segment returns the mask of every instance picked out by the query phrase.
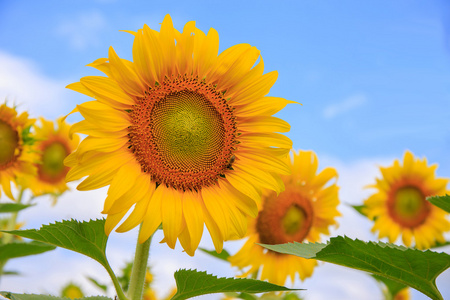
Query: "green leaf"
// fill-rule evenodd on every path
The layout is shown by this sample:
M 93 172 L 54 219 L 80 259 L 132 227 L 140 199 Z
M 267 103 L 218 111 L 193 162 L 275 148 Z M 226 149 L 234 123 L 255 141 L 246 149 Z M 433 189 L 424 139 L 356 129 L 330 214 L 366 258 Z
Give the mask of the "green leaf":
M 17 212 L 21 210 L 35 205 L 27 205 L 19 203 L 1 203 L 0 206 L 0 213 L 6 213 Z
M 107 285 L 102 284 L 101 285 L 98 281 L 91 277 L 88 277 L 86 278 L 90 281 L 96 286 L 105 292 L 107 292 Z
M 450 245 L 450 241 L 446 241 L 443 243 L 437 242 L 430 248 L 433 249 L 434 249 L 447 246 Z
M 338 236 L 330 240 L 327 244 L 313 243 L 293 243 L 277 245 L 261 245 L 264 247 L 273 251 L 281 253 L 290 254 L 306 258 L 311 258 L 352 268 L 365 271 L 382 276 L 409 286 L 418 290 L 433 299 L 443 299 L 435 284 L 436 277 L 445 270 L 450 267 L 450 254 L 433 252 L 429 250 L 422 251 L 380 242 L 364 242 L 360 240 L 353 240 L 347 237 Z
M 2 261 L 13 258 L 26 256 L 40 254 L 55 249 L 56 247 L 45 243 L 32 241 L 33 242 L 17 242 L 1 245 L 0 246 L 0 261 Z
M 372 277 L 376 279 L 378 281 L 385 285 L 390 296 L 390 299 L 394 299 L 395 295 L 403 289 L 408 287 L 407 286 L 407 285 L 388 279 L 388 278 L 373 274 L 372 273 Z
M 252 279 L 232 278 L 218 278 L 205 272 L 199 272 L 195 270 L 188 270 L 182 269 L 175 272 L 174 276 L 176 281 L 177 289 L 177 293 L 172 298 L 172 300 L 188 299 L 189 298 L 206 294 L 232 292 L 257 293 L 276 291 L 284 291 L 299 290 L 297 289 L 289 289 L 283 286 L 280 286 L 266 282 Z
M 363 207 L 364 209 L 365 205 L 348 205 L 353 208 L 359 213 L 363 216 L 367 217 L 367 216 L 363 211 Z
M 225 261 L 228 262 L 228 258 L 230 255 L 224 248 L 220 254 L 218 253 L 214 250 L 209 250 L 202 248 L 198 248 L 202 251 L 212 256 Z
M 0 294 L 8 299 L 15 300 L 67 300 L 70 298 L 51 296 L 53 295 L 33 294 L 19 294 L 8 292 L 2 291 Z M 103 296 L 91 296 L 89 297 L 78 298 L 76 299 L 95 300 L 111 300 L 113 299 Z
M 105 254 L 107 239 L 104 229 L 105 219 L 99 220 L 92 220 L 88 222 L 80 222 L 76 220 L 66 220 L 52 224 L 44 225 L 39 229 L 3 231 L 27 238 L 64 248 L 83 254 L 92 258 L 100 263 L 104 266 L 109 266 Z
M 33 145 L 36 141 L 36 140 L 31 132 L 31 128 L 32 126 L 30 125 L 22 130 L 22 136 L 23 144 L 26 145 Z
M 426 199 L 434 205 L 442 209 L 448 213 L 450 213 L 450 195 L 447 195 L 443 196 L 437 196 L 429 197 Z
M 32 239 L 77 252 L 92 258 L 104 266 L 111 278 L 119 298 L 120 299 L 126 299 L 126 298 L 116 276 L 108 263 L 105 252 L 106 250 L 107 237 L 104 230 L 105 218 L 98 220 L 91 220 L 88 222 L 80 222 L 76 220 L 65 220 L 54 224 L 44 225 L 38 230 L 33 229 L 29 230 L 23 230 L 3 231 L 23 237 Z
M 20 273 L 16 271 L 14 271 L 4 270 L 1 274 L 2 276 L 6 275 L 11 276 L 9 275 L 13 275 L 15 276 L 20 275 Z

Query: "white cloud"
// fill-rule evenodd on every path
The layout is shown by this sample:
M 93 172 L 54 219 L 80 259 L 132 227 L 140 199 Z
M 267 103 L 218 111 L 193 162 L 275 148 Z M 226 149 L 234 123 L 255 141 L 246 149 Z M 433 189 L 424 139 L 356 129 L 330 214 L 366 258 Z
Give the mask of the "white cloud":
M 65 85 L 67 84 L 60 80 L 56 80 L 43 75 L 36 64 L 31 60 L 9 54 L 0 50 L 0 102 L 3 102 L 5 98 L 8 99 L 8 104 L 13 102 L 19 106 L 19 111 L 27 110 L 31 116 L 35 116 L 42 115 L 48 118 L 53 118 L 67 113 L 67 109 L 64 109 L 64 103 Z
M 361 106 L 367 102 L 367 97 L 363 94 L 356 94 L 347 98 L 340 102 L 332 104 L 328 106 L 324 109 L 323 114 L 325 118 L 330 119 L 336 117 L 336 116 L 347 112 Z
M 97 46 L 99 43 L 98 38 L 102 30 L 106 27 L 107 23 L 105 17 L 101 13 L 97 12 L 86 12 L 73 19 L 68 19 L 62 22 L 56 30 L 57 34 L 67 39 L 72 47 L 77 50 L 84 50 L 92 46 Z

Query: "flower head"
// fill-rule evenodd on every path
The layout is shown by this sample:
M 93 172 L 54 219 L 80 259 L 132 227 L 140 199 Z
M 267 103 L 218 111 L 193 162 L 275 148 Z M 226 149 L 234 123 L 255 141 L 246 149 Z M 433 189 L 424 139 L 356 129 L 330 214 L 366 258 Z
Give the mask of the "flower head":
M 279 253 L 264 249 L 255 243 L 270 244 L 281 244 L 291 242 L 316 242 L 320 240 L 320 234 L 329 234 L 329 226 L 338 224 L 334 218 L 340 215 L 337 209 L 339 202 L 337 184 L 329 181 L 338 177 L 335 168 L 327 168 L 317 174 L 318 160 L 315 154 L 311 151 L 300 151 L 295 153 L 291 165 L 292 175 L 283 177 L 286 190 L 277 196 L 274 192 L 266 192 L 263 196 L 263 202 L 258 217 L 254 220 L 250 220 L 248 239 L 239 252 L 229 258 L 231 264 L 242 269 L 248 268 L 244 276 L 260 271 L 259 278 L 283 286 L 288 276 L 294 281 L 297 272 L 301 280 L 312 275 L 316 261 Z
M 11 192 L 11 182 L 17 183 L 16 182 L 17 177 L 21 177 L 33 175 L 36 171 L 32 163 L 33 157 L 28 139 L 29 128 L 33 123 L 35 119 L 29 119 L 27 111 L 19 115 L 18 115 L 16 109 L 8 107 L 5 102 L 4 104 L 0 105 L 0 146 L 0 196 L 2 191 L 10 198 L 14 200 L 14 198 Z
M 370 186 L 378 191 L 365 200 L 363 212 L 374 221 L 372 232 L 378 231 L 378 238 L 387 237 L 392 244 L 401 234 L 404 245 L 410 246 L 414 238 L 416 248 L 423 249 L 431 247 L 437 242 L 445 242 L 443 232 L 450 230 L 450 223 L 446 218 L 447 213 L 431 204 L 425 198 L 429 196 L 442 195 L 449 191 L 445 188 L 449 180 L 435 177 L 436 164 L 428 166 L 426 159 L 416 159 L 410 151 L 404 153 L 403 165 L 396 159 L 391 167 L 380 167 L 382 178 L 376 180 L 376 185 Z
M 35 142 L 33 146 L 33 150 L 37 155 L 37 160 L 35 164 L 37 171 L 37 176 L 29 177 L 26 184 L 31 190 L 35 196 L 46 194 L 52 194 L 56 197 L 68 189 L 65 178 L 69 168 L 63 165 L 63 161 L 69 154 L 75 150 L 79 143 L 79 135 L 74 135 L 69 138 L 69 133 L 70 125 L 65 122 L 63 118 L 59 118 L 56 123 L 56 128 L 54 122 L 40 118 L 41 126 L 34 124 L 35 136 Z
M 61 292 L 61 296 L 66 298 L 73 299 L 83 298 L 84 296 L 84 294 L 79 286 L 73 283 L 69 283 L 63 288 Z
M 188 22 L 181 33 L 174 29 L 171 18 L 167 14 L 159 32 L 146 26 L 134 33 L 133 61 L 121 59 L 111 47 L 108 58 L 102 58 L 89 65 L 105 73 L 108 77 L 88 76 L 67 87 L 97 99 L 77 106 L 84 120 L 74 125 L 72 131 L 89 135 L 81 142 L 77 151 L 65 160 L 71 168 L 66 179 L 70 181 L 89 176 L 78 186 L 78 190 L 90 190 L 109 185 L 108 196 L 105 201 L 103 213 L 107 214 L 106 229 L 107 235 L 131 209 L 132 213 L 115 231 L 125 232 L 142 223 L 139 241 L 144 242 L 162 224 L 166 243 L 173 249 L 178 239 L 188 254 L 193 255 L 199 244 L 205 223 L 210 233 L 217 251 L 221 251 L 224 240 L 245 234 L 247 226 L 247 215 L 256 217 L 262 188 L 270 188 L 279 192 L 283 189 L 278 174 L 287 174 L 289 170 L 283 159 L 293 144 L 290 139 L 279 133 L 288 131 L 290 127 L 285 121 L 271 116 L 292 101 L 266 96 L 277 77 L 277 72 L 263 73 L 264 65 L 258 49 L 247 44 L 236 45 L 218 54 L 219 42 L 217 33 L 213 28 L 206 34 L 195 27 L 195 22 Z

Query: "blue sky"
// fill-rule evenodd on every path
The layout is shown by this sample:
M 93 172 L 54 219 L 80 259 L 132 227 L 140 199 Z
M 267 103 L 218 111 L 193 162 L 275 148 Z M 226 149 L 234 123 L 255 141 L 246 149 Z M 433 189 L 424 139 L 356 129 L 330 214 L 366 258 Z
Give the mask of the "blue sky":
M 248 43 L 260 49 L 265 63 L 266 72 L 277 70 L 280 76 L 269 94 L 301 102 L 302 106 L 290 106 L 278 115 L 291 124 L 291 131 L 287 134 L 293 141 L 295 149 L 312 149 L 318 153 L 321 167 L 334 166 L 340 171 L 341 199 L 349 203 L 359 203 L 368 193 L 361 190 L 364 185 L 371 183 L 377 175 L 376 165 L 389 165 L 394 158 L 400 158 L 407 148 L 420 157 L 426 156 L 430 162 L 439 164 L 438 176 L 450 177 L 450 129 L 448 122 L 450 115 L 450 6 L 444 0 L 416 1 L 282 1 L 278 3 L 271 1 L 134 1 L 130 3 L 118 0 L 76 1 L 20 1 L 0 0 L 0 100 L 6 97 L 18 103 L 34 117 L 43 116 L 53 118 L 67 114 L 75 105 L 89 99 L 63 87 L 84 76 L 98 74 L 94 69 L 84 66 L 100 57 L 107 56 L 108 47 L 112 45 L 121 57 L 131 59 L 132 36 L 118 30 L 138 30 L 145 23 L 156 30 L 166 14 L 170 13 L 176 28 L 181 29 L 187 21 L 195 20 L 199 28 L 206 31 L 213 26 L 219 33 L 221 51 L 237 43 Z M 357 216 L 351 215 L 342 220 L 338 233 L 368 239 L 375 239 L 371 235 L 355 231 L 353 222 L 364 222 Z M 101 196 L 103 194 L 78 194 L 74 192 L 53 209 L 64 214 L 64 209 L 73 211 L 73 198 Z M 48 219 L 42 219 L 42 214 L 30 214 L 30 227 L 60 219 L 57 214 L 45 212 Z M 351 285 L 358 285 L 358 275 L 347 275 Z M 102 216 L 97 212 L 82 211 L 84 217 Z M 332 292 L 342 295 L 342 300 L 351 295 L 344 289 Z M 227 267 L 213 265 L 208 271 L 220 270 Z M 6 280 L 0 283 L 0 289 L 8 288 Z M 79 116 L 71 116 L 69 120 L 75 122 Z M 311 290 L 306 282 L 299 285 Z M 424 299 L 419 293 L 413 299 Z M 371 223 L 362 225 L 370 229 Z

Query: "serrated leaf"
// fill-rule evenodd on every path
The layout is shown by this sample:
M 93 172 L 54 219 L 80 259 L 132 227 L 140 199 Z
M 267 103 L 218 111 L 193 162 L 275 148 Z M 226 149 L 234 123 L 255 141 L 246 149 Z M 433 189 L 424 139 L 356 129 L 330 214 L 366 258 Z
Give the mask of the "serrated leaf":
M 2 291 L 0 294 L 8 299 L 15 300 L 69 300 L 69 298 L 53 296 L 52 295 L 34 294 L 19 294 L 8 292 Z M 89 297 L 77 298 L 75 299 L 86 300 L 111 300 L 113 299 L 103 296 L 91 296 Z
M 2 261 L 13 258 L 26 256 L 40 254 L 55 249 L 56 247 L 45 243 L 33 241 L 31 242 L 17 242 L 1 245 L 0 246 L 0 261 Z
M 440 208 L 449 213 L 450 213 L 450 195 L 447 195 L 443 196 L 437 196 L 429 197 L 426 199 L 434 205 Z
M 6 213 L 17 212 L 24 209 L 30 207 L 35 205 L 27 205 L 19 203 L 0 203 L 0 213 Z
M 391 280 L 385 277 L 373 274 L 372 273 L 372 277 L 386 286 L 388 292 L 391 297 L 390 299 L 394 299 L 395 295 L 403 289 L 408 287 L 407 286 L 407 285 L 400 283 L 396 281 Z
M 435 283 L 436 277 L 450 267 L 450 254 L 433 252 L 429 250 L 425 251 L 418 250 L 381 242 L 364 242 L 360 240 L 353 240 L 347 237 L 339 236 L 331 239 L 327 244 L 315 243 L 293 243 L 277 245 L 262 245 L 263 247 L 277 252 L 294 255 L 306 258 L 311 258 L 352 268 L 369 272 L 402 283 L 418 290 L 433 299 L 443 299 Z
M 52 245 L 60 247 L 80 253 L 93 258 L 107 268 L 108 264 L 105 253 L 107 240 L 107 237 L 104 231 L 105 218 L 98 220 L 91 220 L 88 222 L 80 222 L 76 220 L 66 220 L 52 224 L 44 225 L 39 229 L 4 231 L 10 233 L 23 237 L 46 243 Z
M 198 248 L 202 251 L 212 256 L 225 261 L 228 262 L 228 258 L 230 255 L 224 248 L 221 253 L 218 253 L 214 250 L 209 250 L 202 248 Z
M 188 270 L 182 269 L 175 272 L 174 276 L 176 281 L 177 289 L 177 293 L 170 299 L 175 300 L 181 300 L 206 294 L 232 292 L 255 293 L 260 293 L 276 291 L 285 291 L 300 290 L 298 289 L 290 289 L 283 286 L 272 284 L 268 282 L 253 279 L 235 278 L 218 278 L 205 272 L 201 272 L 194 270 Z

